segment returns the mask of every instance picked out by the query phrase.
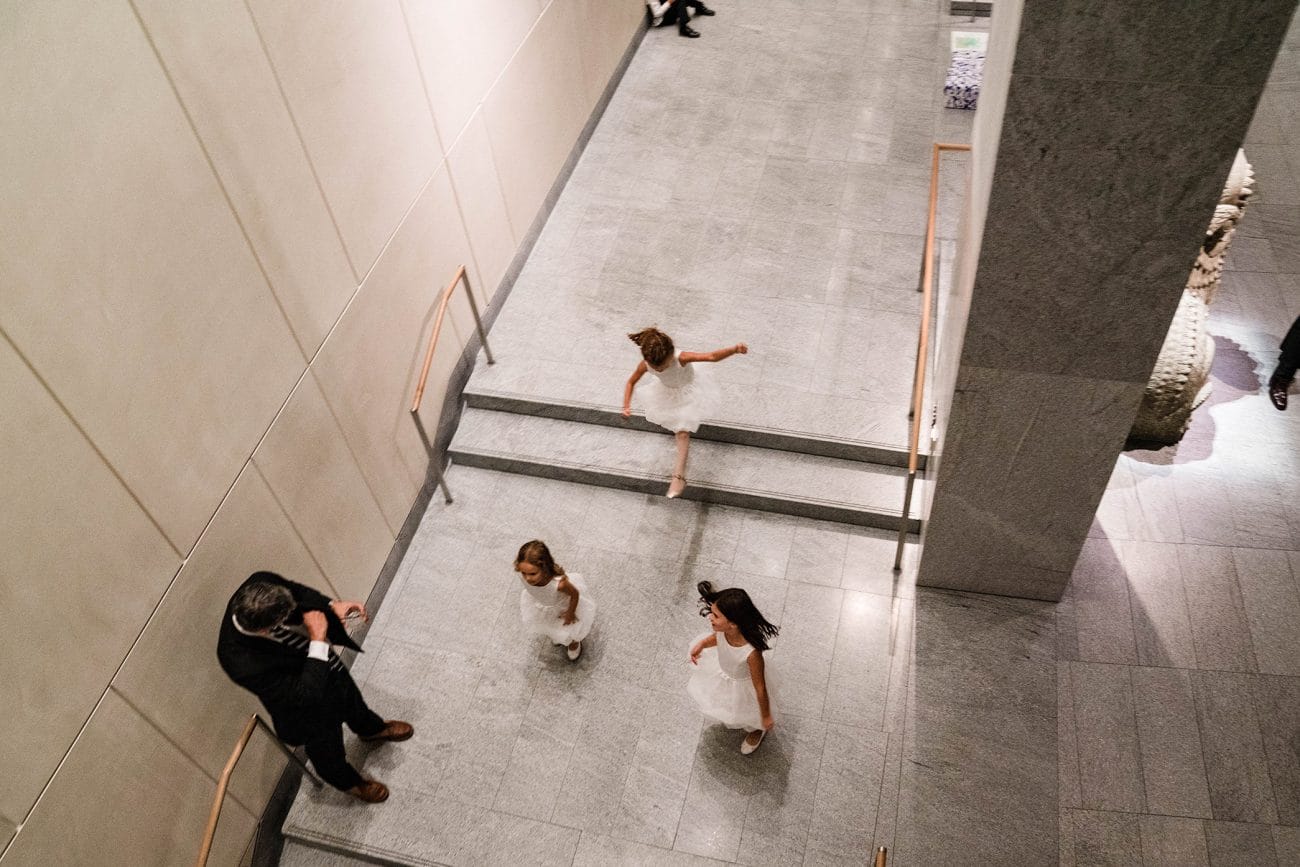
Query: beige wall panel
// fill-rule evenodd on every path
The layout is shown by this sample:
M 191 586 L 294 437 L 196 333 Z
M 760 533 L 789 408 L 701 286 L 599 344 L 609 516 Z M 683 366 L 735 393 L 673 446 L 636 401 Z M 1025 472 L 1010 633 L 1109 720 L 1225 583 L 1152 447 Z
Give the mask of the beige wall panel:
M 0 660 L 4 660 L 4 692 L 0 713 L 0 814 L 21 823 L 87 718 L 179 566 L 179 557 L 5 340 L 0 338 L 0 486 L 4 496 L 0 524 L 0 607 L 8 624 L 0 633 Z
M 10 820 L 0 816 L 0 852 L 4 852 L 4 848 L 12 840 L 16 831 L 16 824 Z
M 439 169 L 322 348 L 313 367 L 319 383 L 394 534 L 405 519 L 427 470 L 427 456 L 408 412 L 423 359 L 438 294 L 462 263 L 470 264 L 471 279 L 479 284 L 446 171 Z M 434 432 L 448 370 L 456 361 L 470 326 L 461 289 L 442 336 L 422 413 L 429 431 Z
M 312 374 L 304 377 L 254 455 L 254 462 L 335 590 L 344 598 L 366 600 L 395 540 Z
M 458 0 L 402 0 L 432 108 L 444 147 L 449 148 L 459 136 L 492 85 L 538 19 L 540 10 L 536 0 L 479 0 L 471 4 Z
M 580 45 L 588 112 L 593 108 L 603 93 L 628 47 L 633 36 L 645 19 L 646 9 L 644 0 L 562 0 L 562 2 L 577 3 L 579 17 L 583 24 L 579 32 Z
M 474 285 L 477 297 L 486 301 L 495 291 L 515 255 L 518 243 L 510 225 L 497 171 L 481 112 L 476 114 L 447 155 L 448 168 L 482 283 Z
M 488 95 L 483 108 L 486 124 L 515 237 L 522 237 L 527 231 L 570 152 L 590 113 L 584 89 L 577 32 L 582 28 L 575 3 L 559 0 L 552 3 Z
M 238 213 L 307 358 L 315 352 L 354 291 L 357 282 L 258 37 L 247 7 L 239 0 L 140 0 L 135 4 Z
M 0 267 L 0 324 L 182 552 L 190 548 L 303 368 L 303 358 L 129 5 L 105 0 L 54 0 L 39 4 L 6 3 L 0 12 L 0 80 L 5 81 L 5 134 L 0 137 L 0 233 L 6 245 Z
M 170 588 L 113 681 L 113 688 L 209 774 L 216 779 L 250 713 L 261 709 L 255 696 L 230 682 L 218 665 L 215 649 L 219 626 L 231 593 L 253 571 L 268 570 L 335 595 L 254 466 L 244 469 L 210 526 Z M 231 791 L 248 807 L 258 810 L 273 787 L 281 765 L 280 755 L 264 736 L 259 735 L 251 742 Z
M 366 274 L 441 158 L 441 149 L 398 0 L 329 0 L 308 4 L 253 0 L 250 4 L 326 195 L 358 273 Z
M 216 785 L 118 696 L 109 690 L 64 763 L 0 862 L 6 867 L 45 867 L 52 865 L 118 865 L 170 867 L 193 863 L 201 842 Z M 209 865 L 237 865 L 256 824 L 253 815 L 228 798 L 222 813 Z

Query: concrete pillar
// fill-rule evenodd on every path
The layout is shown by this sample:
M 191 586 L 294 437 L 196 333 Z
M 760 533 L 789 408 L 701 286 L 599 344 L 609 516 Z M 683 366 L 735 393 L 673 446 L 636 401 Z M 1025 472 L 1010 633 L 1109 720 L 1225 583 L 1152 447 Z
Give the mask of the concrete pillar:
M 942 300 L 944 321 L 936 380 L 941 434 L 930 476 L 936 479 L 919 571 L 921 585 L 1051 600 L 1061 596 L 1126 436 L 1236 150 L 1240 145 L 1296 4 L 1295 0 L 1186 0 L 1156 4 L 1096 0 L 996 0 L 989 60 L 974 131 L 971 190 L 952 296 Z

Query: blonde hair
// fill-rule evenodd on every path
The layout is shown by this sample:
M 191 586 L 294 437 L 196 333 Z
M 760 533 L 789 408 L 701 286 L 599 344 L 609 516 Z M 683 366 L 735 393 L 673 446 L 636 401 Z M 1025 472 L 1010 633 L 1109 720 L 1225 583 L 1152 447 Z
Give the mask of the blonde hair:
M 674 345 L 672 340 L 668 335 L 654 327 L 650 327 L 628 335 L 629 339 L 640 347 L 643 357 L 650 365 L 658 367 L 674 355 Z

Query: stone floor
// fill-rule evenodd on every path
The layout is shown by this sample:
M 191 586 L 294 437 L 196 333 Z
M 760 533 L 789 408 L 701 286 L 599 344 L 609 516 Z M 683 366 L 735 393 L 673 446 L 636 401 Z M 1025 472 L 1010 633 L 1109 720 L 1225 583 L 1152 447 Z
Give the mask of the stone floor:
M 911 572 L 892 574 L 893 537 L 887 533 L 454 466 L 448 477 L 458 500 L 432 505 L 353 669 L 373 706 L 417 725 L 416 739 L 357 755 L 368 773 L 388 783 L 394 795 L 382 808 L 362 808 L 336 792 L 304 793 L 289 817 L 288 829 L 327 844 L 347 839 L 368 853 L 428 864 L 655 864 L 688 856 L 751 864 L 863 863 L 876 840 L 893 833 L 911 635 Z M 708 627 L 697 611 L 695 583 L 701 580 L 746 588 L 782 633 L 769 662 L 779 679 L 780 726 L 753 757 L 739 755 L 737 733 L 706 724 L 684 691 L 691 669 L 685 649 Z M 510 566 L 519 543 L 536 536 L 547 540 L 566 569 L 584 575 L 600 610 L 580 661 L 571 664 L 560 648 L 521 632 L 518 609 L 520 583 Z
M 904 446 L 919 321 L 918 273 L 922 256 L 932 142 L 939 140 L 969 141 L 972 113 L 939 108 L 950 27 L 984 28 L 941 16 L 933 0 L 845 3 L 828 0 L 777 0 L 762 4 L 718 0 L 716 17 L 698 23 L 702 39 L 680 39 L 673 29 L 650 30 L 577 165 L 491 333 L 498 364 L 475 372 L 475 386 L 618 407 L 626 378 L 641 357 L 624 335 L 654 323 L 672 336 L 680 349 L 705 350 L 745 340 L 752 352 L 716 366 L 725 394 L 716 420 Z M 941 237 L 953 237 L 963 187 L 965 154 L 944 158 Z
M 874 845 L 890 846 L 890 864 L 1300 865 L 1300 405 L 1277 414 L 1261 391 L 1283 330 L 1300 311 L 1300 180 L 1290 168 L 1300 140 L 1292 94 L 1300 85 L 1293 37 L 1255 128 L 1261 192 L 1238 237 L 1211 327 L 1216 339 L 1215 395 L 1179 448 L 1122 455 L 1064 602 L 1046 603 L 914 589 L 914 550 L 897 578 L 889 569 L 893 545 L 885 533 L 456 467 L 448 475 L 458 501 L 431 506 L 354 669 L 380 711 L 413 720 L 419 733 L 408 743 L 357 752 L 357 760 L 394 790 L 382 808 L 304 791 L 287 826 L 322 845 L 353 840 L 370 856 L 414 864 L 865 864 Z M 491 336 L 506 352 L 542 320 L 547 357 L 499 366 L 503 387 L 614 390 L 636 359 L 622 332 L 656 321 L 691 349 L 747 338 L 755 353 L 722 365 L 737 422 L 755 405 L 778 426 L 895 411 L 910 371 L 905 348 L 918 228 L 918 182 L 931 140 L 962 137 L 928 85 L 944 43 L 935 4 L 808 0 L 753 5 L 720 0 L 699 41 L 651 31 Z M 704 724 L 685 694 L 687 642 L 705 627 L 693 608 L 694 582 L 705 579 L 747 587 L 783 633 L 770 661 L 781 674 L 783 715 L 773 736 L 749 759 L 737 754 L 734 734 Z M 511 558 L 519 543 L 544 537 L 566 567 L 586 576 L 601 609 L 580 662 L 519 632 Z M 894 435 L 868 422 L 853 433 L 866 440 Z
M 1209 327 L 1216 346 L 1213 397 L 1196 414 L 1187 438 L 1176 448 L 1128 452 L 1120 458 L 1066 597 L 1057 608 L 1061 865 L 1139 864 L 1200 865 L 1300 865 L 1300 504 L 1300 405 L 1279 414 L 1262 389 L 1276 362 L 1279 339 L 1300 311 L 1300 183 L 1300 24 L 1297 20 L 1275 67 L 1244 147 L 1257 172 L 1257 192 L 1232 247 Z

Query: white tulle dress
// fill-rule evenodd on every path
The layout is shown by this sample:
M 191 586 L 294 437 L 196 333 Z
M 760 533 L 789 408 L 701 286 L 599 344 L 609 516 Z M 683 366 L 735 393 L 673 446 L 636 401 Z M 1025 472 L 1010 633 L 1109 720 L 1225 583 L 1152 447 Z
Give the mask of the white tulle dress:
M 739 647 L 732 647 L 722 633 L 717 633 L 717 646 L 702 649 L 687 687 L 688 692 L 707 718 L 731 728 L 755 731 L 763 728 L 760 709 L 747 658 L 755 649 L 748 642 Z M 765 669 L 765 685 L 767 689 L 770 710 L 775 717 L 770 670 Z
M 542 586 L 533 586 L 524 580 L 520 598 L 520 613 L 524 626 L 533 633 L 546 636 L 556 644 L 567 645 L 583 640 L 590 633 L 596 609 L 596 605 L 581 575 L 570 573 L 564 576 L 580 591 L 575 621 L 568 625 L 563 624 L 562 615 L 567 609 L 571 597 L 558 589 L 559 576 Z
M 647 371 L 653 376 L 642 379 L 641 399 L 644 404 L 646 420 L 672 431 L 697 431 L 703 419 L 713 414 L 718 402 L 718 389 L 706 364 L 694 363 L 683 365 L 677 352 L 662 371 L 656 371 L 647 364 Z

